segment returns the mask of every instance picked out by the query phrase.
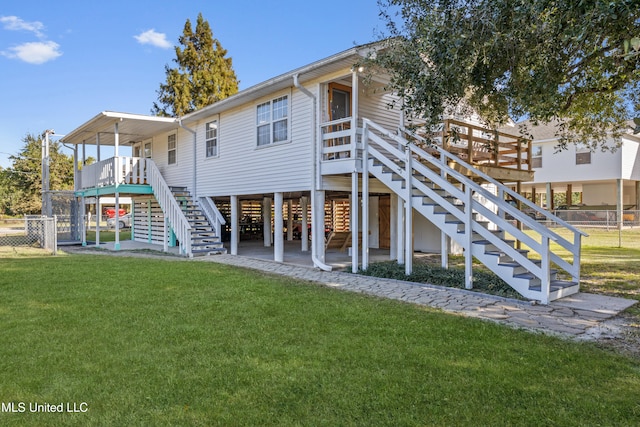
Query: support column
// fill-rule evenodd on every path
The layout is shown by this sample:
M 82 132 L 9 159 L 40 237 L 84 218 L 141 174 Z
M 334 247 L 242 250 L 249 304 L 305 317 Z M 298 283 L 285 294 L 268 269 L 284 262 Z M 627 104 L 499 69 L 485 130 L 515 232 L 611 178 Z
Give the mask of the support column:
M 554 207 L 553 204 L 553 197 L 551 183 L 547 182 L 549 183 L 546 183 L 546 208 L 548 211 L 552 211 Z
M 397 229 L 398 233 L 397 238 L 397 245 L 398 249 L 397 254 L 397 258 L 398 264 L 405 264 L 405 245 L 404 241 L 405 233 L 405 215 L 404 200 L 398 196 L 397 213 Z
M 230 247 L 230 251 L 231 255 L 238 255 L 239 233 L 239 209 L 238 196 L 233 194 L 230 198 L 231 220 Z
M 115 196 L 115 214 L 114 221 L 115 219 L 114 225 L 115 223 L 115 235 L 114 250 L 120 250 L 120 234 L 119 236 L 120 231 L 119 218 L 120 220 L 119 211 L 119 193 L 120 192 L 116 191 Z M 165 228 L 166 226 L 166 219 L 165 221 Z M 166 237 L 166 233 L 165 232 L 165 237 Z
M 368 161 L 367 157 L 368 153 L 363 153 L 362 179 L 362 269 L 365 270 L 368 268 L 369 256 L 369 184 Z
M 405 266 L 405 274 L 409 276 L 412 272 L 413 254 L 413 237 L 412 233 L 413 227 L 412 222 L 413 224 L 412 191 L 413 193 L 412 184 L 412 159 L 412 154 L 409 145 L 405 149 L 405 189 L 406 193 L 405 204 Z
M 115 195 L 115 235 L 114 250 L 120 250 L 120 238 L 119 234 L 120 230 L 119 223 L 120 216 L 119 215 L 119 193 L 117 188 L 120 184 L 120 176 L 121 174 L 118 156 L 119 140 L 119 125 L 117 121 L 114 125 L 114 161 L 115 167 L 114 174 L 116 190 Z M 166 247 L 167 234 L 166 231 L 167 226 L 165 217 L 165 251 L 167 250 Z
M 623 179 L 616 179 L 616 198 L 617 216 L 618 230 L 622 230 L 623 224 Z
M 572 205 L 572 184 L 568 184 L 567 186 L 566 193 L 566 206 L 568 207 Z
M 100 224 L 102 216 L 102 208 L 100 202 L 100 196 L 96 196 L 96 217 L 95 238 L 95 246 L 98 247 L 100 243 Z
M 350 204 L 350 230 L 352 234 L 351 250 L 352 262 L 352 273 L 358 273 L 359 255 L 358 233 L 359 225 L 359 213 L 358 182 L 358 172 L 352 172 L 352 188 Z
M 292 207 L 292 200 L 288 200 L 287 203 L 287 241 L 292 241 L 293 239 L 293 228 Z
M 279 262 L 284 262 L 284 247 L 283 212 L 282 214 L 283 206 L 283 192 L 276 192 L 274 195 L 274 261 Z
M 440 243 L 441 249 L 441 267 L 447 270 L 449 266 L 448 261 L 449 243 L 449 239 L 445 232 L 441 230 L 441 245 Z
M 398 254 L 398 203 L 399 203 L 397 194 L 393 193 L 390 196 L 390 256 L 389 260 L 397 260 Z
M 82 205 L 81 206 L 81 211 L 82 227 L 81 231 L 82 241 L 82 246 L 85 247 L 87 246 L 86 235 L 87 228 L 91 227 L 90 226 L 90 220 L 87 219 L 86 206 L 85 202 L 85 198 L 86 197 L 82 196 L 81 201 Z
M 272 237 L 271 228 L 271 199 L 267 197 L 264 197 L 263 202 L 263 229 L 264 243 L 264 247 L 270 247 L 272 242 L 271 237 Z
M 300 198 L 301 212 L 301 252 L 308 252 L 309 237 L 308 222 L 307 214 L 308 210 L 308 197 L 304 196 Z
M 324 224 L 324 216 L 325 194 L 324 190 L 312 191 L 312 251 L 314 249 L 316 258 L 323 263 L 325 262 L 325 247 Z

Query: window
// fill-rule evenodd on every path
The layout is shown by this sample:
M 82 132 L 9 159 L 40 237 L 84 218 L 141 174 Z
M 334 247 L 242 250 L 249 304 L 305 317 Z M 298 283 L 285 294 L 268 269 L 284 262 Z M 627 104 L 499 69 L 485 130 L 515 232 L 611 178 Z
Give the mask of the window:
M 218 124 L 216 120 L 206 123 L 205 132 L 206 157 L 213 157 L 218 156 Z
M 587 149 L 578 149 L 576 153 L 576 165 L 589 164 L 591 164 L 591 151 Z
M 541 168 L 542 166 L 542 147 L 538 145 L 538 146 L 534 145 L 532 148 L 532 155 L 531 164 L 532 168 Z
M 152 143 L 150 142 L 145 142 L 144 144 L 144 148 L 143 155 L 144 153 L 144 158 L 151 158 L 152 156 Z
M 288 102 L 288 96 L 283 96 L 257 106 L 256 112 L 257 126 L 257 146 L 263 146 L 288 140 L 288 115 L 289 111 Z
M 168 136 L 168 164 L 176 164 L 177 159 L 176 140 L 176 134 L 172 134 Z

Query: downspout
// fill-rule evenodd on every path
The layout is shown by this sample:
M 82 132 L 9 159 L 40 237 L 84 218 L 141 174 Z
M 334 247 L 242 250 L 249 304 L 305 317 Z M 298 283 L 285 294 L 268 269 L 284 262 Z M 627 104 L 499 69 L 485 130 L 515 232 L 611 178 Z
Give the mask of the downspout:
M 189 132 L 193 135 L 193 172 L 192 181 L 193 196 L 197 201 L 197 187 L 196 183 L 197 171 L 197 136 L 196 131 L 189 128 L 182 124 L 182 117 L 178 118 L 178 123 L 181 128 Z
M 312 225 L 316 230 L 316 234 L 319 234 L 318 230 L 318 226 L 320 222 L 317 217 L 315 204 L 316 202 L 316 192 L 318 189 L 318 184 L 319 180 L 317 174 L 318 174 L 317 161 L 317 141 L 316 137 L 317 133 L 316 125 L 317 105 L 317 100 L 316 96 L 299 83 L 298 74 L 293 75 L 293 82 L 295 87 L 312 100 L 312 165 L 311 169 L 312 177 L 312 189 L 311 193 L 312 197 Z M 324 271 L 331 271 L 332 267 L 319 260 L 317 256 L 317 246 L 318 242 L 314 241 L 312 245 L 312 253 L 311 255 L 314 265 Z

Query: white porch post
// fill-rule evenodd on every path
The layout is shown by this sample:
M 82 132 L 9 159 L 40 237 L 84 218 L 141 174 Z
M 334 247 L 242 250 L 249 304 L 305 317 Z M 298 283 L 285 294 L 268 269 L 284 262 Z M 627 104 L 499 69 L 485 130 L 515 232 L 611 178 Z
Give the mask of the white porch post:
M 308 232 L 308 221 L 307 217 L 308 207 L 308 197 L 304 196 L 300 198 L 301 210 L 301 252 L 307 252 L 308 250 L 309 235 Z
M 413 240 L 412 232 L 413 228 L 412 223 L 413 210 L 412 205 L 412 155 L 410 146 L 408 144 L 405 149 L 405 153 L 406 157 L 405 162 L 405 187 L 406 192 L 405 209 L 405 270 L 405 274 L 409 275 L 412 273 L 413 251 Z
M 553 204 L 552 195 L 552 190 L 551 183 L 547 181 L 546 186 L 546 210 L 551 212 Z
M 100 242 L 100 224 L 102 216 L 102 209 L 100 201 L 100 196 L 96 196 L 96 219 L 95 236 L 96 234 L 95 241 L 95 247 L 99 246 Z
M 363 146 L 362 163 L 362 269 L 365 270 L 368 268 L 369 256 L 369 183 L 368 160 L 368 131 L 365 124 L 364 133 L 362 139 Z
M 617 214 L 618 228 L 620 231 L 623 227 L 623 179 L 616 179 L 616 196 Z M 569 204 L 569 202 L 566 203 Z
M 230 197 L 231 219 L 231 224 L 230 249 L 231 255 L 238 255 L 239 228 L 238 195 L 233 195 Z
M 393 193 L 390 196 L 390 210 L 389 208 L 390 216 L 390 251 L 389 260 L 396 260 L 398 256 L 398 203 L 398 198 L 397 194 Z
M 441 230 L 441 267 L 445 269 L 448 269 L 448 261 L 449 243 L 449 239 L 445 232 Z
M 358 176 L 358 172 L 352 172 L 352 190 L 350 204 L 350 230 L 352 234 L 351 250 L 352 260 L 352 272 L 357 274 L 359 261 L 358 233 L 359 229 L 359 219 Z
M 274 195 L 274 261 L 279 262 L 284 262 L 284 241 L 283 218 L 283 192 L 276 192 Z
M 118 156 L 119 136 L 119 125 L 117 121 L 114 126 L 114 162 L 115 193 L 115 235 L 114 250 L 120 250 L 120 245 L 119 208 L 119 192 L 118 187 L 120 184 L 120 176 L 121 174 Z M 166 242 L 166 231 L 165 229 L 165 240 Z M 165 227 L 166 229 L 166 218 L 165 220 Z
M 267 197 L 264 197 L 263 202 L 263 229 L 264 243 L 264 247 L 270 247 L 272 242 L 271 237 L 272 236 L 271 231 L 271 199 Z
M 404 264 L 405 260 L 405 246 L 404 241 L 405 233 L 404 229 L 405 225 L 405 215 L 404 200 L 398 196 L 397 211 L 397 260 L 398 264 Z

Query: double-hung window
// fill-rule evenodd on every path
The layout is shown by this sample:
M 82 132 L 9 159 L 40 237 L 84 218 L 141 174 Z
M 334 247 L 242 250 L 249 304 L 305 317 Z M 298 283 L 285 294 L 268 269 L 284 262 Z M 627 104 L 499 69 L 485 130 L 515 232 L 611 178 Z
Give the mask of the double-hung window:
M 219 121 L 216 120 L 206 123 L 205 135 L 206 157 L 214 157 L 218 156 L 218 122 Z
M 177 160 L 176 134 L 172 134 L 168 136 L 168 159 L 167 163 L 170 164 L 176 164 Z
M 288 141 L 289 137 L 289 106 L 288 97 L 286 95 L 258 105 L 256 111 L 257 137 L 257 146 L 264 146 L 275 143 Z

